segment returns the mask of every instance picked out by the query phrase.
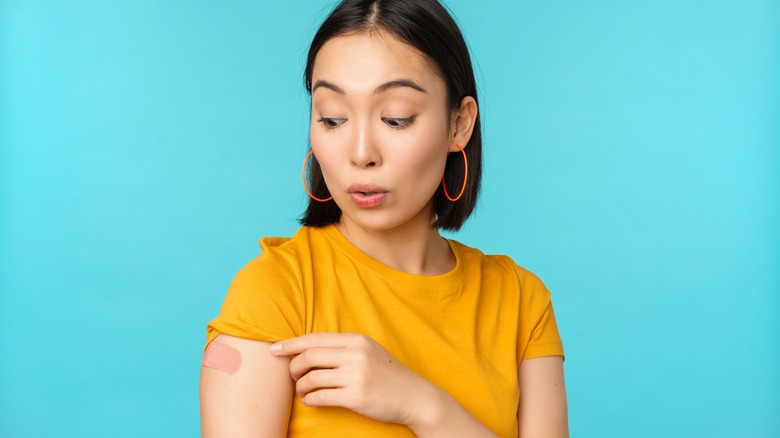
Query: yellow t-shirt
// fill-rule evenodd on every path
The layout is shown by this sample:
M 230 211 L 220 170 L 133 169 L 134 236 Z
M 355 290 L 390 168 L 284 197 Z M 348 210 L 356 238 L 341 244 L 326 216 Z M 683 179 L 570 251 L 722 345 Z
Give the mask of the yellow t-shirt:
M 508 256 L 490 256 L 452 240 L 448 241 L 457 261 L 454 270 L 439 276 L 421 276 L 395 270 L 367 256 L 348 241 L 333 224 L 322 228 L 303 227 L 291 238 L 267 237 L 260 240 L 262 253 L 243 268 L 234 278 L 218 317 L 209 323 L 207 330 L 208 343 L 221 333 L 243 338 L 272 342 L 313 332 L 352 332 L 365 334 L 380 344 L 404 365 L 445 390 L 479 420 L 502 437 L 517 437 L 518 429 L 516 414 L 519 400 L 518 367 L 522 359 L 564 354 L 551 303 L 551 294 L 534 274 L 515 264 Z M 374 421 L 346 409 L 307 407 L 295 396 L 292 407 L 287 437 L 415 437 L 405 426 Z

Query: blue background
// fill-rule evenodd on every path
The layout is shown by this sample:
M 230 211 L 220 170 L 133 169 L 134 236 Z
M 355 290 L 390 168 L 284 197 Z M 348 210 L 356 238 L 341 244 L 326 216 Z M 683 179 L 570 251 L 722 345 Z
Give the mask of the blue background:
M 572 437 L 780 437 L 780 104 L 780 3 L 775 1 L 622 1 L 486 2 L 448 1 L 473 51 L 480 88 L 486 145 L 484 193 L 476 215 L 455 238 L 491 253 L 506 253 L 541 277 L 550 287 L 567 355 L 566 372 Z M 308 41 L 329 8 L 324 2 L 80 1 L 0 0 L 0 435 L 4 437 L 193 437 L 199 433 L 197 383 L 206 322 L 215 316 L 235 271 L 257 254 L 261 235 L 291 235 L 307 200 L 299 179 L 307 138 L 307 101 L 301 77 Z

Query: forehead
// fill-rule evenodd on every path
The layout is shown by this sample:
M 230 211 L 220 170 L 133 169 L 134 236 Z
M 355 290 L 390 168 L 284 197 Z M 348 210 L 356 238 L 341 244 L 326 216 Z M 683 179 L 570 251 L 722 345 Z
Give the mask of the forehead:
M 347 92 L 373 90 L 377 85 L 393 80 L 402 79 L 412 79 L 434 95 L 442 95 L 445 88 L 444 82 L 428 59 L 418 50 L 388 33 L 379 31 L 345 35 L 330 39 L 320 49 L 316 56 L 312 72 L 312 83 L 321 79 L 336 83 Z

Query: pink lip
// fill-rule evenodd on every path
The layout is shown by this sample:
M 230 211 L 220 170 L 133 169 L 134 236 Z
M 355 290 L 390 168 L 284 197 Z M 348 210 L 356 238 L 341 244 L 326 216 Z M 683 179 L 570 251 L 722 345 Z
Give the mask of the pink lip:
M 357 206 L 368 208 L 377 206 L 382 203 L 388 192 L 387 190 L 382 187 L 370 184 L 355 184 L 350 186 L 348 190 L 353 201 Z

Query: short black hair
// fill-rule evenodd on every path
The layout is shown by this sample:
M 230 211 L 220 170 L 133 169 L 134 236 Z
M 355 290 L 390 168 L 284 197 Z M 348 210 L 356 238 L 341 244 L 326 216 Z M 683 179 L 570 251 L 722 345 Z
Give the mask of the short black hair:
M 467 45 L 456 23 L 442 4 L 435 0 L 342 0 L 324 21 L 315 35 L 309 49 L 304 76 L 306 90 L 311 95 L 313 66 L 318 52 L 325 43 L 335 37 L 362 32 L 385 31 L 420 51 L 436 69 L 446 84 L 448 105 L 453 111 L 458 109 L 463 98 L 471 95 L 478 103 L 475 77 Z M 482 141 L 480 117 L 478 112 L 471 138 L 465 148 L 468 161 L 468 180 L 462 197 L 456 203 L 448 200 L 440 185 L 434 195 L 433 206 L 436 218 L 433 226 L 441 229 L 455 231 L 459 230 L 475 208 L 481 183 L 482 157 Z M 308 206 L 299 223 L 304 225 L 320 227 L 334 223 L 340 219 L 341 211 L 334 201 L 320 202 L 310 198 Z M 453 196 L 459 192 L 465 175 L 464 161 L 461 153 L 451 153 L 447 158 L 444 180 Z M 311 193 L 322 199 L 330 197 L 318 161 L 313 155 L 309 164 L 308 183 Z

